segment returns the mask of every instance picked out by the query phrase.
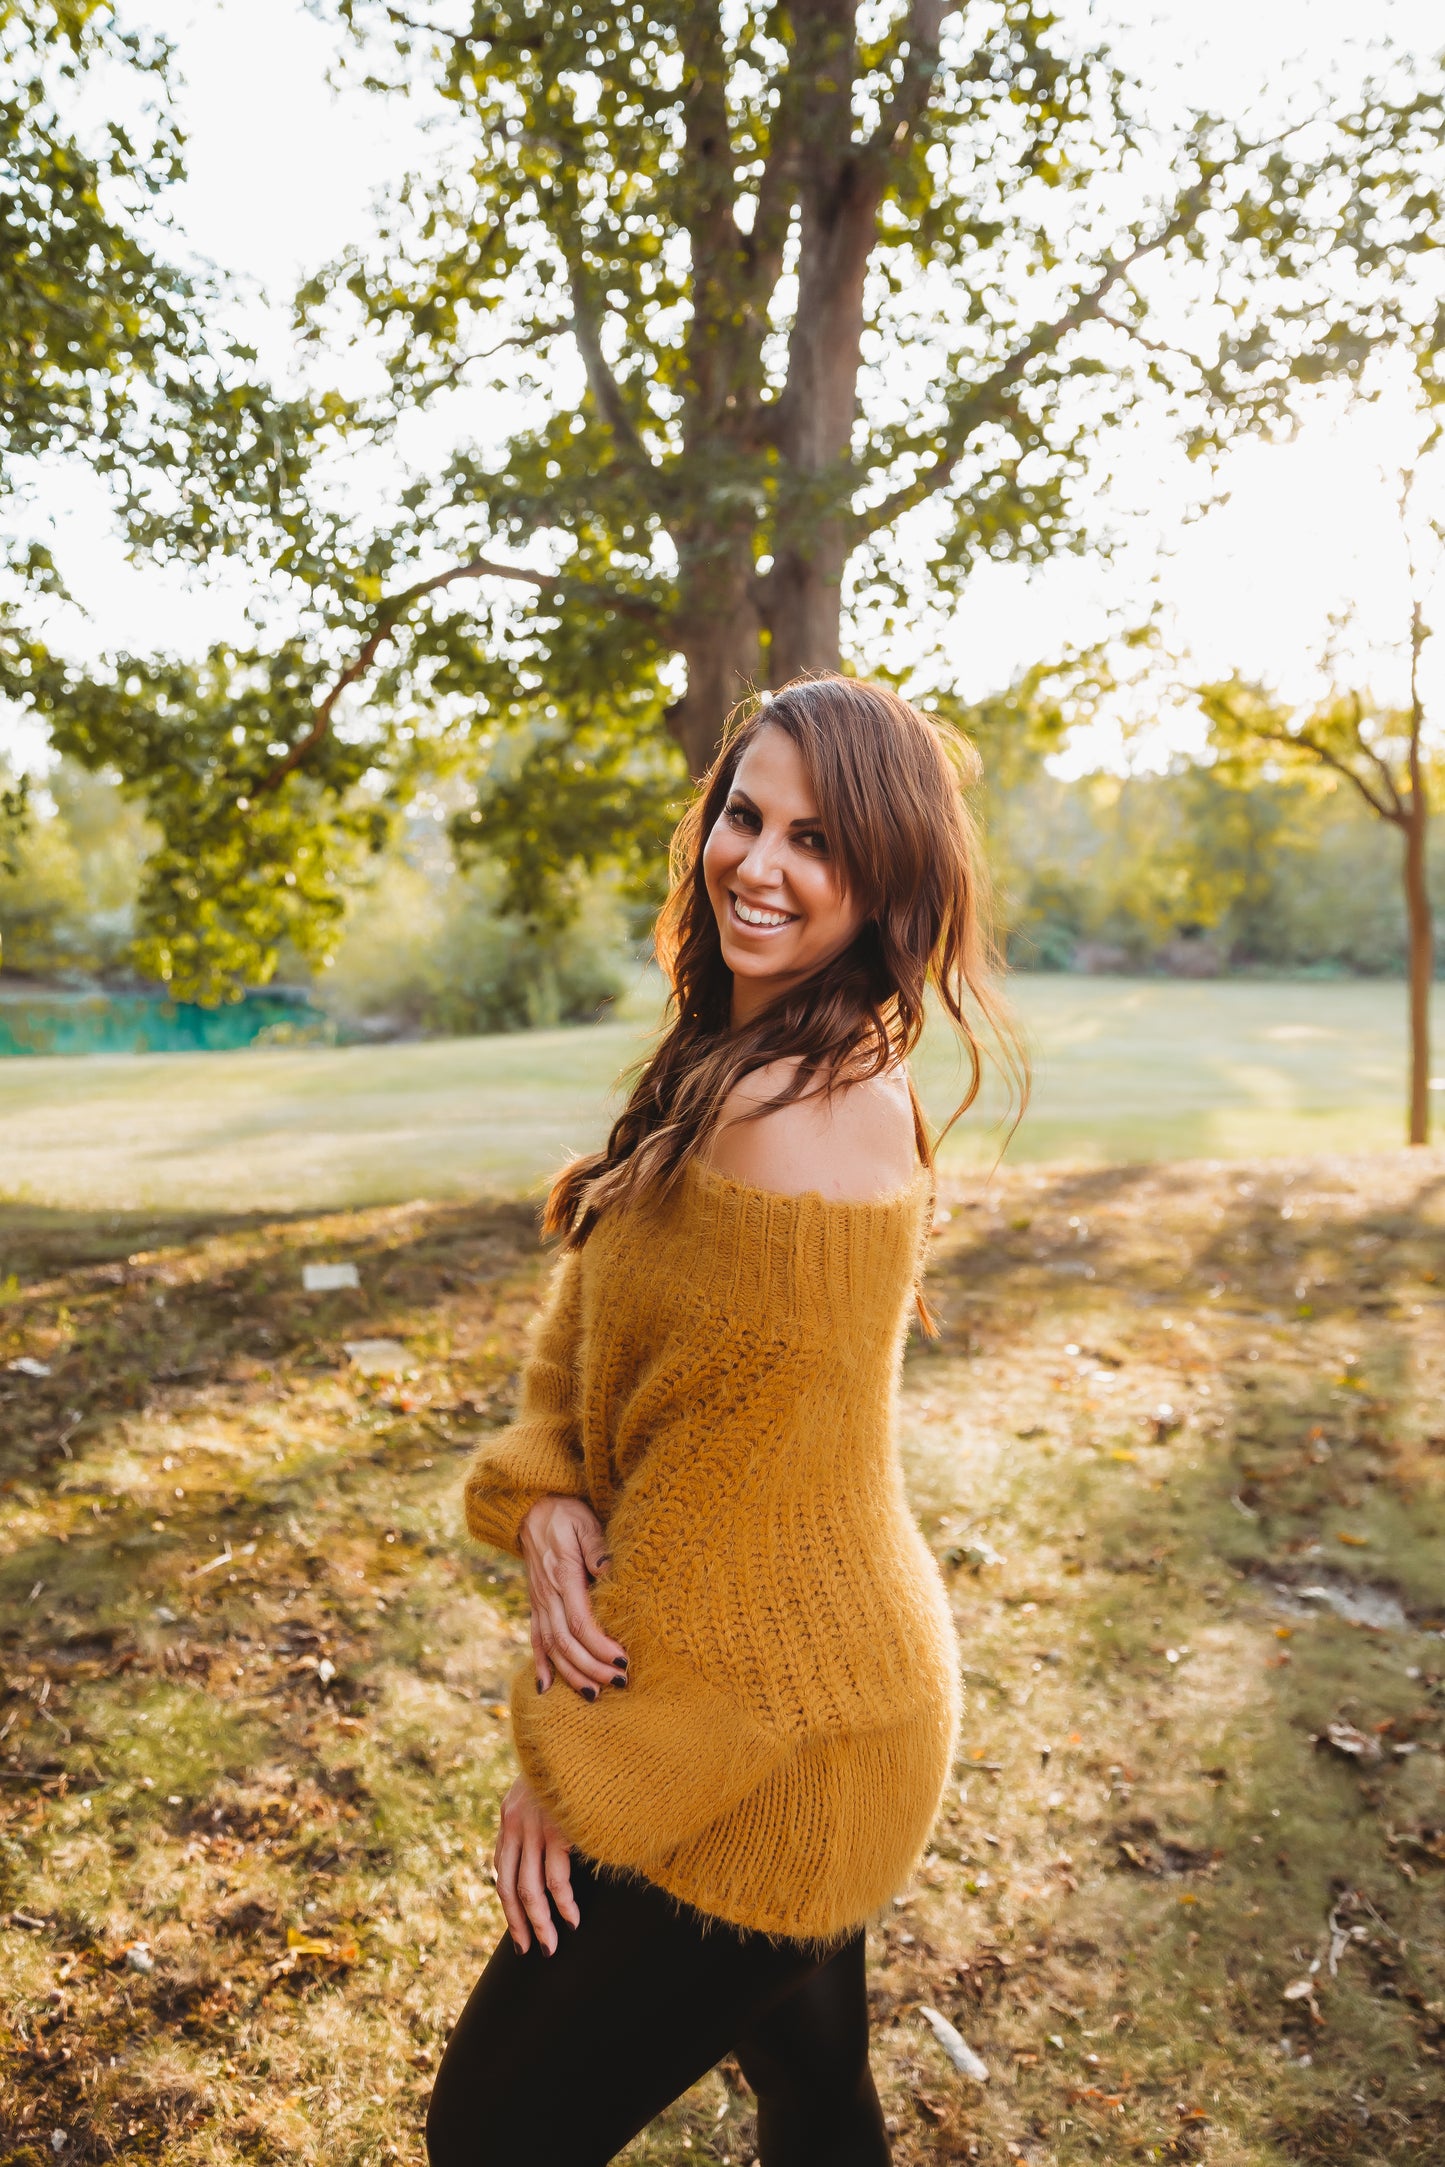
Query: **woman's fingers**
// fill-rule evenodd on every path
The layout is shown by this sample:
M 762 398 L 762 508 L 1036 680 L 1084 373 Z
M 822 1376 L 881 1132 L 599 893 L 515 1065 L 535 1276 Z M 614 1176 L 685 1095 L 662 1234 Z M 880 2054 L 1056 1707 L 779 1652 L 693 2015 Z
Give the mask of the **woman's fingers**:
M 535 1938 L 547 1955 L 554 1954 L 559 1943 L 554 1912 L 574 1928 L 581 1922 L 571 1883 L 569 1845 L 534 1796 L 524 1777 L 518 1777 L 503 1804 L 495 1853 L 497 1887 L 511 1938 L 519 1953 L 526 1954 Z
M 589 1656 L 571 1636 L 561 1605 L 550 1606 L 543 1615 L 540 1628 L 544 1647 L 554 1673 L 585 1698 L 595 1701 L 611 1680 L 625 1675 L 601 1664 Z
M 553 1671 L 543 1642 L 539 1618 L 534 1608 L 531 1614 L 529 1626 L 537 1688 L 538 1692 L 545 1692 L 553 1681 Z
M 594 1519 L 589 1523 L 585 1523 L 578 1528 L 578 1546 L 588 1575 L 594 1580 L 610 1566 L 611 1561 L 606 1548 L 606 1537 L 600 1523 Z
M 562 1596 L 568 1624 L 573 1636 L 588 1653 L 608 1670 L 624 1670 L 626 1666 L 626 1650 L 600 1626 L 592 1609 L 589 1577 L 580 1560 L 559 1577 L 559 1591 Z
M 570 1848 L 557 1829 L 549 1822 L 544 1825 L 544 1876 L 547 1889 L 558 1914 L 574 1929 L 580 1924 L 580 1912 L 573 1893 L 570 1872 Z
M 592 1582 L 609 1567 L 605 1533 L 597 1516 L 582 1499 L 562 1495 L 537 1499 L 521 1524 L 521 1546 L 526 1567 L 533 1622 L 532 1639 L 534 1665 L 539 1690 L 545 1691 L 556 1675 L 588 1699 L 627 1682 L 627 1651 L 598 1623 L 591 1606 Z
M 540 1621 L 544 1648 L 555 1669 L 577 1690 L 593 1695 L 627 1676 L 625 1661 L 616 1661 L 622 1650 L 599 1630 L 587 1607 L 585 1589 L 548 1589 L 541 1594 Z M 590 1646 L 584 1632 L 601 1644 L 601 1649 Z
M 495 1854 L 496 1883 L 508 1930 L 519 1953 L 525 1954 L 530 1947 L 531 1937 L 524 1908 L 518 1896 L 517 1877 L 521 1854 L 521 1842 L 514 1828 L 510 1824 L 504 1807 L 503 1819 Z
M 568 1631 L 580 1647 L 607 1672 L 626 1668 L 626 1650 L 600 1626 L 592 1609 L 590 1576 L 580 1552 L 559 1559 L 552 1577 L 556 1592 L 561 1601 Z
M 524 1827 L 520 1862 L 517 1874 L 517 1894 L 539 1942 L 549 1955 L 556 1951 L 557 1934 L 548 1899 L 544 1871 L 544 1832 L 539 1816 L 529 1816 Z

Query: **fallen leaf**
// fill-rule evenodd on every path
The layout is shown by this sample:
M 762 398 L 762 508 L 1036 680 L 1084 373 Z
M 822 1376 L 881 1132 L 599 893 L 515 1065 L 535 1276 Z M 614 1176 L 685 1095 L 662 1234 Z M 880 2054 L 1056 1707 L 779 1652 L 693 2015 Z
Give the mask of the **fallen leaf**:
M 919 2011 L 948 2059 L 959 2073 L 980 2084 L 987 2083 L 989 2079 L 988 2067 L 964 2040 L 952 2023 L 937 2010 L 927 2005 L 920 2005 Z
M 338 1942 L 329 1937 L 313 1936 L 295 1927 L 287 1927 L 287 1953 L 294 1958 L 315 1957 L 346 1964 L 355 1962 L 358 1952 L 357 1944 L 351 1940 Z
M 1377 1738 L 1343 1722 L 1335 1721 L 1326 1726 L 1316 1743 L 1327 1745 L 1344 1757 L 1366 1764 L 1380 1761 L 1383 1756 L 1382 1748 Z

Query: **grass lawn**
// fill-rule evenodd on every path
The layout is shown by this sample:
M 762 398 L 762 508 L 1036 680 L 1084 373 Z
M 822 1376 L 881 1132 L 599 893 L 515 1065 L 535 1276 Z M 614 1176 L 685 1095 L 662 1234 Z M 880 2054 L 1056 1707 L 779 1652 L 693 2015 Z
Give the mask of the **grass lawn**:
M 641 1049 L 657 1005 L 653 985 L 642 982 L 620 1021 L 556 1032 L 370 1048 L 244 1051 L 224 1054 L 22 1059 L 0 1062 L 0 1197 L 63 1210 L 278 1211 L 510 1192 L 545 1179 L 567 1153 L 600 1137 L 609 1086 Z M 1036 1098 L 1009 1156 L 1022 1160 L 1226 1157 L 1394 1147 L 1403 1133 L 1405 993 L 1399 985 L 1132 981 L 1039 976 L 1016 979 L 1014 996 L 1037 1053 Z M 941 1119 L 962 1090 L 952 1047 L 935 1032 L 915 1064 L 929 1109 Z M 964 1121 L 948 1148 L 957 1164 L 990 1160 L 1001 1138 L 985 1115 Z
M 1212 2167 L 1424 2167 L 1445 2157 L 1445 1184 L 1436 1153 L 1221 1163 L 1009 1167 L 991 1182 L 955 1169 L 930 1280 L 943 1337 L 909 1349 L 902 1428 L 913 1501 L 952 1585 L 967 1685 L 960 1752 L 930 1855 L 872 1939 L 877 2064 L 899 2163 L 1201 2161 Z M 459 1486 L 472 1441 L 505 1416 L 539 1271 L 531 1208 L 505 1199 L 236 1218 L 198 1208 L 225 1131 L 249 1133 L 223 1076 L 289 1078 L 296 1157 L 262 1157 L 235 1197 L 255 1207 L 347 1102 L 319 1079 L 433 1061 L 462 1116 L 468 1059 L 554 1142 L 599 1033 L 555 1043 L 549 1114 L 526 1041 L 349 1056 L 113 1065 L 163 1132 L 173 1119 L 144 1076 L 194 1078 L 185 1215 L 9 1210 L 0 1334 L 0 1371 L 0 2002 L 0 2156 L 20 2167 L 121 2159 L 173 2167 L 420 2163 L 423 2106 L 444 2036 L 501 1924 L 485 1865 L 509 1758 L 501 1696 L 525 1643 L 520 1570 L 462 1539 Z M 1053 1021 L 1088 1028 L 1101 1090 L 1105 1043 L 1164 1046 L 1178 1018 L 1234 1015 L 1233 1059 L 1307 1085 L 1297 1038 L 1268 1039 L 1276 1023 L 1330 1030 L 1333 1089 L 1364 1054 L 1317 989 L 1275 991 L 1050 987 Z M 754 2159 L 750 2099 L 725 2065 L 631 2149 L 633 2167 Z M 919 2013 L 942 2009 L 990 2067 L 986 2087 L 954 2074 Z M 409 1375 L 367 1383 L 342 1342 L 381 1334 L 404 1341 Z M 305 1260 L 354 1260 L 358 1290 L 303 1294 Z M 76 1081 L 73 1133 L 100 1133 Z

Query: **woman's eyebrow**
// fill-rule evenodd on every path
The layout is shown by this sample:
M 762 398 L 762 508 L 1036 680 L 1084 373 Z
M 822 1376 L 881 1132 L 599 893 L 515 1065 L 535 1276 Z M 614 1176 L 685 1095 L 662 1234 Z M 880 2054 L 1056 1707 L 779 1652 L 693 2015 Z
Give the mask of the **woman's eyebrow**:
M 745 789 L 735 784 L 729 792 L 729 800 L 742 802 L 755 812 L 760 812 L 761 808 Z M 821 815 L 815 812 L 807 815 L 798 816 L 789 822 L 790 829 L 822 827 Z

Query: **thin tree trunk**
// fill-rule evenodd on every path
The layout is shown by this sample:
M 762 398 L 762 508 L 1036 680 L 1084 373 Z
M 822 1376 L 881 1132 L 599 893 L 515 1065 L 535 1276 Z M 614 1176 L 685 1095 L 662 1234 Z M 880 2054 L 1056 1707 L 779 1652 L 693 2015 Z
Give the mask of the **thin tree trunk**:
M 1420 679 L 1421 657 L 1429 636 L 1417 590 L 1412 601 L 1410 636 L 1411 674 L 1411 726 L 1408 756 L 1410 793 L 1405 830 L 1404 878 L 1407 910 L 1410 993 L 1410 1047 L 1411 1067 L 1409 1144 L 1424 1145 L 1429 1137 L 1430 1006 L 1433 977 L 1433 924 L 1428 882 L 1427 854 L 1429 803 L 1422 748 L 1424 709 Z M 1402 519 L 1408 504 L 1409 481 L 1402 499 Z
M 1430 1007 L 1433 978 L 1433 925 L 1427 873 L 1428 800 L 1417 782 L 1404 832 L 1404 878 L 1408 931 L 1410 1061 L 1409 1141 L 1411 1145 L 1424 1145 L 1429 1139 Z

